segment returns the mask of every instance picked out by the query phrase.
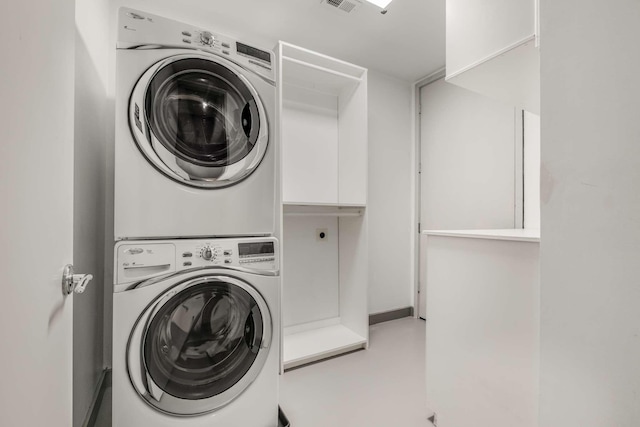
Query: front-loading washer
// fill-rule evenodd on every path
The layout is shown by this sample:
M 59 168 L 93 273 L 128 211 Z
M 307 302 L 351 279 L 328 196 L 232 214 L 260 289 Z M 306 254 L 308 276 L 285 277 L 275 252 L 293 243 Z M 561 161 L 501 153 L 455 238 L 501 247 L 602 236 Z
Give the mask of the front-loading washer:
M 276 157 L 275 130 L 276 86 L 274 53 L 216 33 L 136 10 L 121 8 L 119 12 L 116 64 L 114 183 L 114 240 L 142 238 L 273 235 L 275 226 Z
M 278 423 L 278 389 L 280 334 L 280 286 L 278 244 L 275 238 L 229 238 L 225 239 L 199 239 L 122 241 L 116 244 L 115 251 L 113 317 L 113 427 L 127 427 L 147 425 L 161 427 L 276 427 Z

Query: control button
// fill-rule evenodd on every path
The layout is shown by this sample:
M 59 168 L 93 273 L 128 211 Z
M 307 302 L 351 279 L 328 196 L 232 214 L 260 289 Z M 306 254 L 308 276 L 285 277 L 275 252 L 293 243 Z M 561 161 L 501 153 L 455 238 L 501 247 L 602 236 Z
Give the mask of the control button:
M 190 37 L 192 36 L 191 32 L 187 31 L 182 31 L 182 35 L 187 36 L 185 37 Z
M 126 252 L 132 255 L 135 255 L 143 253 L 145 251 L 141 248 L 130 248 L 132 249 L 128 249 Z
M 213 45 L 214 39 L 213 35 L 209 32 L 205 31 L 200 34 L 200 40 L 204 45 L 208 45 L 209 46 Z
M 201 254 L 202 258 L 206 260 L 211 260 L 214 258 L 214 254 L 212 248 L 208 246 L 207 246 L 202 249 Z
M 191 40 L 185 38 L 184 40 L 183 38 L 183 42 L 189 44 L 191 44 Z
M 230 47 L 231 46 L 227 43 L 223 42 L 222 45 L 223 48 L 225 48 L 229 49 Z
M 225 259 L 224 263 L 227 264 L 231 264 L 232 262 L 233 261 L 229 259 Z
M 229 51 L 223 50 L 222 53 L 228 55 L 229 55 Z
M 185 252 L 181 255 L 185 258 L 188 258 L 193 256 L 194 255 L 190 252 Z
M 230 256 L 232 255 L 232 251 L 230 250 L 224 250 L 223 253 L 225 256 Z
M 185 263 L 184 261 L 183 266 L 191 266 L 192 264 L 192 262 L 188 261 L 186 262 Z

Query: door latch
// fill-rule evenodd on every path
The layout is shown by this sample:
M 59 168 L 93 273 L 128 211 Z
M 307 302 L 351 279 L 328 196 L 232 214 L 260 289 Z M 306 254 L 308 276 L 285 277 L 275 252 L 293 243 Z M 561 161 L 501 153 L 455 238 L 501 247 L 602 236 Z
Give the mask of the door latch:
M 69 295 L 74 292 L 80 294 L 84 292 L 89 282 L 93 279 L 93 275 L 89 274 L 74 274 L 74 270 L 73 265 L 69 264 L 64 267 L 62 279 L 62 291 L 64 296 Z

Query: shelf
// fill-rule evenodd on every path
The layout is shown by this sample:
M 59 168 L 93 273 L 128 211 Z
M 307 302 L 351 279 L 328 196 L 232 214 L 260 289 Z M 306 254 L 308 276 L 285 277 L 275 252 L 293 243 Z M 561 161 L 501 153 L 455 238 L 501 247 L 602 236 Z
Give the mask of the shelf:
M 364 68 L 298 47 L 281 41 L 283 67 L 282 68 L 283 81 L 293 85 L 301 86 L 323 92 L 339 95 L 356 88 L 361 84 L 366 73 Z
M 368 344 L 367 192 L 367 69 L 283 42 L 279 42 L 278 53 L 280 65 L 279 81 L 280 135 L 282 157 L 281 196 L 283 316 L 283 336 L 282 368 L 288 369 L 361 348 L 366 348 Z
M 298 331 L 294 329 L 292 334 L 291 328 L 285 328 L 284 335 L 285 335 L 283 357 L 284 369 L 290 369 L 302 365 L 358 349 L 366 347 L 367 339 L 357 334 L 350 329 L 341 324 L 323 326 L 313 329 Z
M 355 217 L 362 216 L 366 207 L 362 205 L 337 205 L 315 204 L 287 204 L 289 203 L 283 205 L 283 214 L 286 216 L 324 216 L 347 217 Z
M 366 73 L 366 69 L 362 67 L 325 55 L 285 42 L 280 42 L 282 51 L 282 57 L 300 62 L 308 66 L 326 70 L 332 73 L 349 76 L 353 78 L 360 79 Z
M 355 89 L 361 82 L 361 78 L 356 77 L 334 71 L 328 69 L 291 58 L 283 57 L 283 77 L 287 84 L 312 89 L 317 91 L 331 94 L 336 96 Z
M 540 242 L 540 230 L 536 229 L 490 229 L 486 230 L 426 230 L 421 233 L 428 236 L 441 236 L 448 237 L 469 238 L 513 241 L 536 242 Z

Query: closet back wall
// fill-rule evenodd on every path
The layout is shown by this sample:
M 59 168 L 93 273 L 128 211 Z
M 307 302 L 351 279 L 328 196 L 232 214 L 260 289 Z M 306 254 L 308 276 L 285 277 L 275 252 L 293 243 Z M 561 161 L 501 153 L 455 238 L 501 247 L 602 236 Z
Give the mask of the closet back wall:
M 284 327 L 319 321 L 339 317 L 339 271 L 338 218 L 327 216 L 325 217 L 287 217 L 283 238 L 285 242 L 283 256 L 287 263 L 286 272 L 286 282 L 294 285 L 288 286 L 283 294 L 283 315 L 282 322 Z M 316 236 L 316 228 L 326 230 L 326 237 L 320 241 Z

